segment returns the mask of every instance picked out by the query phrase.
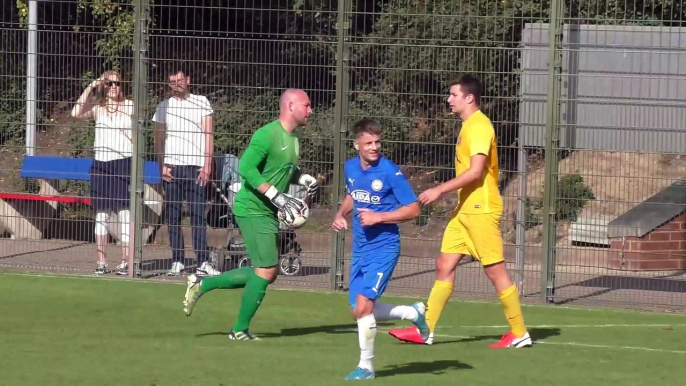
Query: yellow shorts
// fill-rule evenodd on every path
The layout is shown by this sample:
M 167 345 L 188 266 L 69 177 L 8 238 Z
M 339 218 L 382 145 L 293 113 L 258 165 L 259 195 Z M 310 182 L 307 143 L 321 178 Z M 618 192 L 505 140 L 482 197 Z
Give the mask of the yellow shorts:
M 504 261 L 503 254 L 503 242 L 500 227 L 502 212 L 489 213 L 485 214 L 467 214 L 454 212 L 452 217 L 445 230 L 442 241 L 441 252 L 449 254 L 460 254 L 469 255 L 480 261 L 482 265 L 486 266 Z

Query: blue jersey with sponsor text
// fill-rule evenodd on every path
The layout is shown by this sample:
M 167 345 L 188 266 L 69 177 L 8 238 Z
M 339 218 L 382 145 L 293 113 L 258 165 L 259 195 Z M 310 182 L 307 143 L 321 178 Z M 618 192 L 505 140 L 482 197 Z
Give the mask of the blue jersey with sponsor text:
M 362 169 L 359 156 L 346 161 L 344 169 L 347 194 L 353 198 L 353 259 L 362 254 L 373 256 L 373 252 L 379 252 L 379 256 L 393 256 L 393 252 L 398 252 L 400 248 L 399 228 L 397 224 L 379 224 L 369 227 L 364 227 L 359 224 L 358 209 L 367 208 L 376 212 L 390 212 L 417 201 L 417 197 L 406 178 L 398 166 L 386 158 L 381 156 L 377 162 L 366 169 Z

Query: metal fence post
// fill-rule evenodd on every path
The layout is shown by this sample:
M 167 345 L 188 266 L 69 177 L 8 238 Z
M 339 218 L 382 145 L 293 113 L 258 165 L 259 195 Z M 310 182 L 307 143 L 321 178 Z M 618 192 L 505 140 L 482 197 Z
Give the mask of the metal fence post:
M 561 84 L 562 44 L 562 38 L 561 13 L 564 5 L 561 0 L 553 0 L 551 4 L 549 30 L 547 95 L 547 111 L 545 145 L 545 176 L 543 200 L 543 251 L 541 269 L 541 300 L 545 303 L 554 300 L 554 292 L 556 241 L 556 226 L 558 170 L 559 128 L 559 110 Z
M 132 83 L 132 87 L 134 102 L 133 123 L 133 134 L 132 138 L 133 146 L 131 185 L 131 226 L 134 234 L 128 248 L 133 248 L 133 256 L 129 264 L 129 277 L 140 276 L 140 266 L 142 259 L 142 248 L 143 240 L 141 236 L 142 229 L 141 224 L 143 207 L 144 165 L 145 161 L 143 157 L 145 142 L 144 131 L 146 116 L 147 80 L 147 57 L 149 0 L 134 0 L 134 17 L 135 21 L 133 54 L 134 58 L 134 69 Z
M 36 144 L 37 104 L 38 98 L 37 70 L 38 64 L 37 52 L 38 50 L 38 13 L 37 0 L 28 0 L 28 35 L 27 48 L 26 89 L 26 136 L 25 140 L 26 146 L 26 155 L 31 156 L 35 156 Z
M 518 176 L 519 180 L 518 187 L 518 199 L 516 213 L 515 256 L 516 260 L 515 283 L 519 291 L 520 298 L 525 293 L 524 288 L 524 278 L 526 259 L 526 251 L 527 201 L 527 153 L 520 138 L 518 142 Z
M 332 200 L 333 209 L 337 210 L 342 202 L 341 190 L 344 185 L 343 165 L 345 150 L 345 141 L 347 130 L 346 120 L 348 112 L 348 99 L 349 79 L 348 74 L 349 48 L 345 42 L 349 27 L 348 14 L 347 10 L 351 2 L 347 0 L 338 0 L 337 31 L 336 73 L 335 120 L 334 129 L 338 131 L 334 134 L 334 170 Z M 345 232 L 333 232 L 332 238 L 331 281 L 331 289 L 336 290 L 342 288 L 345 250 Z

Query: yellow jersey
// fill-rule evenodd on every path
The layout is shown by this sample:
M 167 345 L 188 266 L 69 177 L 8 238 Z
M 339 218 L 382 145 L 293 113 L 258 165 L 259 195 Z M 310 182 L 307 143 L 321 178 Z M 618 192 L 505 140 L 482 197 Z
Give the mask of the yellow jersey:
M 471 157 L 478 154 L 487 155 L 486 163 L 481 178 L 458 190 L 459 201 L 458 208 L 459 213 L 472 214 L 499 212 L 503 210 L 503 204 L 498 185 L 499 169 L 498 164 L 497 145 L 495 131 L 489 118 L 477 109 L 463 124 L 457 142 L 455 159 L 456 177 L 470 168 Z

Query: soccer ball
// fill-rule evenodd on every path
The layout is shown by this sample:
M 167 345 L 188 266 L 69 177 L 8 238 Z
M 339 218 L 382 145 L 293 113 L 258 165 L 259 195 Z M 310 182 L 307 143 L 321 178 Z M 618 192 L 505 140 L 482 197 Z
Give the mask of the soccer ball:
M 304 208 L 296 213 L 294 213 L 294 219 L 289 222 L 285 214 L 281 209 L 277 213 L 278 219 L 287 227 L 291 229 L 297 229 L 302 227 L 306 222 L 309 216 L 309 208 L 303 199 L 295 198 L 297 200 L 302 204 Z

